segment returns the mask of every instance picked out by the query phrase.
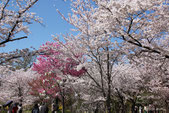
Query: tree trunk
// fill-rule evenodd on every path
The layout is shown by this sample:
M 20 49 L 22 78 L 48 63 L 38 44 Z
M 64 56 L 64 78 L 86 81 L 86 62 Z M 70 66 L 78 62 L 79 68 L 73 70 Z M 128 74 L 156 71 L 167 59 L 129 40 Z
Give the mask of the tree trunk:
M 64 93 L 62 96 L 62 113 L 65 113 L 65 109 L 64 98 Z
M 135 102 L 133 102 L 132 107 L 132 113 L 135 113 Z
M 154 107 L 155 113 L 157 113 L 157 110 L 155 105 Z
M 122 113 L 126 113 L 126 108 L 124 104 L 122 106 Z
M 111 98 L 107 97 L 106 104 L 107 109 L 107 113 L 111 113 L 111 108 L 110 99 Z
M 116 112 L 114 113 L 120 113 L 120 106 L 118 102 L 115 104 L 115 110 Z
M 120 113 L 125 113 L 126 111 L 126 107 L 124 102 L 124 98 L 121 94 L 119 90 L 116 88 L 117 93 L 120 100 L 119 103 L 120 101 L 121 107 L 123 109 L 119 110 L 122 112 Z
M 144 106 L 141 106 L 141 113 L 144 113 Z
M 169 113 L 169 106 L 167 102 L 166 103 L 166 113 Z
M 107 98 L 106 102 L 107 108 L 108 113 L 111 113 L 111 80 L 110 67 L 110 63 L 109 58 L 110 60 L 109 52 L 107 55 L 107 77 L 108 83 L 107 81 L 108 85 L 107 83 L 108 87 L 108 91 Z M 109 51 L 109 49 L 107 46 L 106 50 Z
M 70 99 L 70 105 L 71 103 L 70 108 L 71 113 L 75 113 L 73 111 L 73 102 L 71 96 Z
M 19 103 L 22 104 L 23 100 L 23 91 L 20 85 L 18 88 L 18 96 L 20 99 L 19 98 Z

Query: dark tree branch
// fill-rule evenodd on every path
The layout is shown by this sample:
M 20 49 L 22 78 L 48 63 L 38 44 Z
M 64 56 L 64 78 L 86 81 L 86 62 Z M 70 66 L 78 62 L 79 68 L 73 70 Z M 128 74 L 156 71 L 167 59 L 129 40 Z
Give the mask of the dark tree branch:
M 127 31 L 127 34 L 129 34 L 131 30 L 133 22 L 133 18 L 131 17 L 130 23 Z
M 27 38 L 27 36 L 23 36 L 23 37 L 12 39 L 8 39 L 4 41 L 0 42 L 0 45 L 5 44 L 5 43 L 14 41 L 23 39 Z
M 160 55 L 162 55 L 162 52 L 159 51 L 148 46 L 145 46 L 140 43 L 139 44 L 134 42 L 131 40 L 126 40 L 124 36 L 125 35 L 122 35 L 122 39 L 127 42 L 129 43 L 137 46 L 145 49 L 149 51 L 150 52 L 156 53 Z M 169 59 L 169 55 L 163 55 L 165 58 Z M 129 36 L 130 36 L 130 35 L 129 34 Z

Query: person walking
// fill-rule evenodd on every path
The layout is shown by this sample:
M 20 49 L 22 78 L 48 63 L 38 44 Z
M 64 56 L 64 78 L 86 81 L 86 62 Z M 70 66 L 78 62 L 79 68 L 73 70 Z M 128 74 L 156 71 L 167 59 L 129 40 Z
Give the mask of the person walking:
M 0 105 L 0 113 L 1 113 L 2 109 L 2 105 Z
M 17 113 L 18 107 L 17 105 L 19 104 L 15 103 L 12 108 L 12 113 Z
M 46 103 L 43 103 L 42 107 L 41 108 L 41 112 L 39 113 L 48 113 L 49 109 Z
M 18 105 L 18 109 L 17 113 L 22 113 L 22 104 L 20 104 Z
M 39 109 L 38 104 L 35 104 L 32 110 L 32 113 L 39 113 Z
M 59 99 L 57 97 L 55 101 L 54 99 L 51 106 L 52 113 L 57 113 L 57 112 L 59 109 Z
M 39 113 L 41 113 L 42 109 L 42 104 L 39 104 Z

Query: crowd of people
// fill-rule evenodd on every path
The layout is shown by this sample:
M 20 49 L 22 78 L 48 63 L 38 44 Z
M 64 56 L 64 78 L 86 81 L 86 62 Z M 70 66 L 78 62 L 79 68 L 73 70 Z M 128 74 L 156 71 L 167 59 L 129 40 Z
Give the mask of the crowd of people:
M 7 111 L 5 112 L 9 113 L 22 113 L 22 104 L 17 103 L 13 103 L 13 101 L 11 101 L 6 104 L 0 106 L 0 113 L 3 112 Z
M 6 104 L 2 105 L 0 105 L 0 113 L 23 113 L 23 111 L 22 104 L 17 103 L 13 103 L 13 101 L 9 101 L 11 102 L 7 102 Z M 35 103 L 32 108 L 31 113 L 49 113 L 49 109 L 47 104 L 45 103 L 39 104 Z M 55 104 L 52 104 L 51 112 L 53 113 L 57 113 L 58 109 Z M 4 112 L 1 112 L 2 111 Z

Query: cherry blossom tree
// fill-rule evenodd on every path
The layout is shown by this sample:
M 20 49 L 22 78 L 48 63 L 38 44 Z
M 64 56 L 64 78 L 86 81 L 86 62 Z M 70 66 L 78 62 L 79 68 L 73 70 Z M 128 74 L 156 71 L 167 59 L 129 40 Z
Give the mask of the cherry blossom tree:
M 5 102 L 9 100 L 13 100 L 14 101 L 19 102 L 25 105 L 30 104 L 36 100 L 36 97 L 31 96 L 29 92 L 30 88 L 28 84 L 28 82 L 29 82 L 33 79 L 37 77 L 37 74 L 30 70 L 32 69 L 29 69 L 29 70 L 25 72 L 25 71 L 21 69 L 22 70 L 18 70 L 14 71 L 8 70 L 8 74 L 6 74 L 2 76 L 1 77 L 1 87 L 0 85 L 1 89 L 0 94 L 1 100 Z
M 58 73 L 56 74 L 62 73 L 64 75 L 81 76 L 80 75 L 85 72 L 85 69 L 76 70 L 74 67 L 78 65 L 78 64 L 77 60 L 75 60 L 69 57 L 68 53 L 64 53 L 64 51 L 62 51 L 62 45 L 60 45 L 57 43 L 47 42 L 46 44 L 42 45 L 39 51 L 42 51 L 46 53 L 44 55 L 40 55 L 37 59 L 37 63 L 34 63 L 33 66 L 33 70 L 38 72 L 38 73 L 43 75 L 48 72 L 49 72 Z M 76 53 L 78 54 L 73 54 L 76 56 L 73 56 L 77 59 L 81 57 L 81 53 Z M 67 46 L 72 46 L 68 44 L 64 44 Z
M 74 52 L 80 51 L 83 52 L 86 62 L 81 62 L 81 64 L 77 66 L 77 69 L 82 69 L 82 67 L 85 67 L 87 71 L 85 75 L 88 76 L 89 79 L 87 79 L 88 85 L 93 85 L 88 87 L 94 90 L 93 93 L 94 94 L 98 93 L 97 94 L 99 98 L 100 97 L 104 100 L 106 100 L 106 107 L 109 112 L 111 112 L 112 107 L 111 109 L 112 98 L 111 93 L 112 95 L 112 80 L 114 72 L 113 71 L 113 67 L 119 63 L 121 62 L 122 64 L 124 58 L 123 57 L 123 52 L 118 48 L 118 44 L 111 41 L 111 38 L 108 36 L 95 38 L 93 40 L 93 37 L 87 37 L 85 38 L 77 36 L 69 37 L 64 37 L 67 42 L 67 43 L 71 43 L 72 46 L 78 49 L 75 51 L 74 50 L 74 49 L 70 47 L 68 49 L 68 47 L 64 49 L 65 53 L 69 53 L 73 54 L 70 56 L 74 56 Z M 97 100 L 97 95 L 96 98 L 91 96 L 92 94 L 92 93 L 89 92 L 90 90 L 88 92 L 88 97 L 92 97 L 86 100 Z M 57 38 L 59 37 L 56 37 L 56 40 L 59 41 Z M 62 43 L 61 40 L 60 43 Z M 87 85 L 86 88 L 88 88 Z M 85 98 L 85 93 L 84 96 Z
M 130 64 L 119 64 L 113 66 L 111 76 L 111 84 L 110 82 L 111 88 L 111 100 L 110 100 L 112 105 L 111 110 L 124 113 L 127 112 L 127 107 L 130 107 L 125 105 L 129 102 L 133 105 L 129 109 L 134 112 L 133 108 L 135 108 L 137 101 L 138 100 L 140 95 L 144 92 L 144 87 L 145 87 L 142 82 L 141 75 L 141 74 L 138 69 Z M 74 80 L 74 82 L 72 86 L 74 89 L 74 90 L 81 100 L 83 100 L 81 107 L 82 108 L 91 111 L 95 111 L 98 106 L 103 109 L 98 109 L 100 110 L 104 110 L 104 103 L 106 103 L 106 99 L 103 94 L 103 91 L 95 84 L 91 78 L 87 76 L 84 76 L 80 78 Z M 92 68 L 93 73 L 92 75 L 93 79 L 99 83 L 100 83 L 101 79 L 99 75 L 99 72 L 97 72 L 97 69 Z M 102 79 L 104 80 L 103 84 L 107 84 L 107 80 L 106 79 Z M 106 86 L 103 87 L 106 93 L 107 90 L 107 88 Z M 117 107 L 115 102 L 117 102 L 120 106 Z
M 157 56 L 152 54 L 144 54 L 140 55 L 133 55 L 130 61 L 135 68 L 138 68 L 133 70 L 137 71 L 135 75 L 136 75 L 139 73 L 140 73 L 139 78 L 140 76 L 139 84 L 137 84 L 141 89 L 137 90 L 142 93 L 138 95 L 139 97 L 142 101 L 143 102 L 139 104 L 146 105 L 150 105 L 155 108 L 159 107 L 160 108 L 165 108 L 163 107 L 167 106 L 167 100 L 168 100 L 165 95 L 168 93 L 168 81 L 167 83 L 168 77 L 168 59 L 164 58 L 157 58 Z M 164 93 L 159 93 L 162 91 Z M 167 92 L 164 92 L 165 91 Z M 166 110 L 167 112 L 167 109 Z
M 9 69 L 9 68 L 4 66 L 0 66 L 0 88 L 2 85 L 3 77 L 6 75 L 8 75 Z M 2 101 L 1 98 L 0 101 Z
M 149 92 L 153 95 L 151 99 L 155 101 L 151 104 L 156 108 L 157 106 L 165 108 L 166 106 L 166 111 L 168 111 L 168 87 L 169 89 L 168 82 L 169 77 L 168 72 L 168 60 L 166 59 L 160 59 L 156 60 L 152 59 L 148 59 L 145 57 L 144 59 L 145 61 L 141 63 L 137 63 L 137 64 L 142 65 L 142 72 L 141 70 L 142 76 L 140 77 L 146 81 L 142 82 L 144 83 L 149 90 Z
M 44 54 L 37 51 L 39 50 L 34 50 L 26 48 L 27 49 L 17 50 L 7 53 L 0 53 L 0 65 L 4 66 L 8 66 L 9 68 L 13 70 L 20 69 L 22 68 L 26 70 L 26 69 L 30 68 L 35 60 L 37 55 L 42 54 Z
M 90 2 L 92 1 L 87 1 L 79 0 L 81 1 L 74 2 L 72 11 L 74 14 L 68 19 L 69 23 L 73 24 L 77 29 L 77 30 L 82 32 L 84 36 L 85 35 L 92 36 L 92 37 L 97 36 L 103 36 L 107 34 L 111 35 L 113 39 L 117 39 L 123 41 L 125 45 L 135 48 L 131 49 L 128 48 L 126 51 L 128 50 L 133 51 L 138 50 L 141 52 L 150 52 L 155 53 L 166 58 L 168 58 L 167 56 L 168 52 L 166 48 L 168 47 L 167 41 L 168 35 L 168 20 L 167 22 L 168 14 L 168 1 L 166 0 L 153 0 L 149 1 L 145 0 L 117 0 L 119 1 L 107 0 L 104 1 L 100 0 L 95 0 L 96 6 L 95 6 Z
M 84 56 L 87 60 L 86 59 L 86 63 L 81 62 L 81 63 L 78 67 L 80 70 L 84 65 L 87 70 L 87 75 L 91 80 L 93 82 L 93 86 L 95 86 L 95 91 L 100 92 L 101 92 L 102 97 L 106 100 L 106 106 L 108 113 L 112 112 L 111 111 L 111 100 L 112 86 L 111 84 L 113 72 L 112 71 L 113 66 L 122 59 L 123 55 L 123 52 L 119 50 L 119 46 L 118 43 L 114 42 L 111 40 L 111 36 L 108 34 L 102 35 L 98 35 L 99 33 L 95 36 L 90 36 L 89 32 L 90 32 L 88 23 L 87 22 L 86 23 L 84 18 L 89 19 L 92 23 L 92 18 L 89 17 L 93 14 L 85 10 L 83 12 L 83 9 L 77 9 L 80 8 L 85 8 L 82 6 L 86 3 L 82 1 L 73 2 L 73 4 L 74 9 L 72 9 L 72 10 L 74 14 L 70 19 L 69 23 L 73 24 L 80 32 L 77 36 L 65 36 L 64 38 L 67 43 L 70 43 L 78 50 L 74 51 L 72 47 L 68 48 L 68 47 L 63 51 L 67 51 L 64 53 L 71 53 L 73 57 L 74 52 L 79 51 L 83 52 Z M 61 43 L 62 43 L 59 39 L 59 37 L 55 37 L 55 39 Z M 92 8 L 91 4 L 85 4 L 89 6 L 87 7 L 92 9 Z M 87 17 L 83 17 L 87 15 L 89 15 Z M 86 15 L 83 15 L 83 13 L 86 14 Z M 79 14 L 77 14 L 78 12 L 79 10 Z
M 29 28 L 29 24 L 33 23 L 34 22 L 42 23 L 42 19 L 35 15 L 37 14 L 29 11 L 38 1 L 39 0 L 1 0 L 0 7 L 0 47 L 4 47 L 6 43 L 19 40 L 26 38 L 28 37 L 26 36 L 30 33 Z M 0 53 L 0 64 L 2 65 L 7 64 L 10 62 L 15 62 L 11 60 L 15 60 L 16 62 L 16 58 L 19 58 L 25 56 L 21 53 L 25 53 L 30 56 L 38 52 L 33 51 L 31 54 L 30 50 L 26 49 L 21 49 L 23 50 L 18 50 L 12 51 L 9 53 Z M 21 34 L 19 33 L 23 34 L 24 32 L 25 36 L 18 37 L 15 35 Z
M 167 97 L 168 93 L 168 82 L 166 82 L 168 75 L 166 74 L 161 74 L 161 70 L 156 67 L 152 68 L 152 64 L 149 68 L 145 65 L 142 65 L 142 67 L 129 64 L 118 64 L 113 67 L 112 75 L 111 92 L 111 99 L 115 101 L 111 103 L 114 105 L 114 111 L 120 111 L 123 113 L 127 112 L 127 109 L 132 111 L 134 113 L 135 111 L 135 107 L 137 106 L 138 108 L 142 107 L 142 112 L 143 110 L 143 106 L 151 105 L 153 109 L 153 106 L 157 108 L 165 108 L 165 106 L 168 106 L 168 101 Z M 88 109 L 90 111 L 94 110 L 97 104 L 100 103 L 100 104 L 106 102 L 106 100 L 102 94 L 102 92 L 97 85 L 93 82 L 91 78 L 85 76 L 81 78 L 79 78 L 74 80 L 74 82 L 72 86 L 75 90 L 75 91 L 79 96 L 79 98 L 83 100 L 82 108 L 84 109 Z M 98 75 L 96 76 L 95 77 L 93 73 L 93 78 L 98 82 L 100 81 Z M 117 107 L 115 102 L 119 102 L 117 104 L 121 105 Z M 105 79 L 104 83 L 105 85 L 107 81 Z M 91 106 L 86 107 L 84 106 L 89 105 Z M 95 73 L 97 72 L 92 68 Z M 131 104 L 131 106 L 130 106 L 126 104 Z M 156 70 L 152 69 L 156 68 Z M 104 87 L 105 89 L 106 91 L 106 87 Z
M 26 0 L 28 1 L 22 0 L 2 0 L 0 4 L 0 38 L 0 46 L 5 46 L 4 44 L 8 42 L 14 41 L 22 39 L 27 38 L 27 36 L 19 37 L 15 37 L 15 35 L 21 32 L 23 32 L 27 34 L 29 33 L 29 30 L 27 25 L 33 22 L 34 21 L 41 22 L 39 17 L 35 16 L 35 13 L 29 12 L 29 10 L 39 1 L 37 0 Z
M 35 79 L 29 82 L 30 88 L 31 86 L 30 94 L 36 96 L 37 96 L 41 99 L 45 98 L 49 98 L 52 99 L 56 97 L 60 89 L 59 88 L 58 84 L 61 79 L 62 78 L 60 78 L 56 76 L 52 73 L 51 74 L 47 73 L 49 74 L 42 75 Z
M 62 109 L 64 113 L 65 106 L 64 103 L 66 93 L 70 91 L 71 88 L 67 85 L 68 83 L 68 76 L 80 77 L 81 76 L 86 72 L 85 68 L 84 68 L 77 70 L 76 71 L 76 67 L 79 63 L 80 62 L 76 59 L 82 59 L 81 56 L 82 56 L 80 52 L 76 54 L 74 54 L 74 59 L 70 57 L 69 58 L 69 53 L 65 53 L 63 50 L 62 52 L 63 46 L 72 46 L 68 44 L 62 44 L 62 45 L 57 43 L 47 42 L 46 44 L 42 45 L 39 51 L 42 51 L 46 53 L 44 55 L 40 55 L 37 59 L 37 62 L 33 64 L 33 70 L 40 74 L 40 77 L 36 80 L 32 82 L 32 95 L 35 90 L 39 91 L 37 92 L 35 92 L 42 95 L 47 96 L 54 98 L 57 96 L 60 96 L 62 101 L 63 109 Z
M 169 15 L 167 0 L 153 0 L 149 1 L 145 0 L 93 0 L 95 1 L 86 0 L 72 1 L 72 14 L 69 15 L 69 18 L 65 18 L 60 11 L 58 11 L 64 19 L 75 27 L 74 31 L 77 31 L 77 35 L 65 36 L 64 38 L 67 43 L 71 43 L 74 47 L 78 48 L 76 51 L 81 51 L 86 58 L 87 63 L 82 63 L 77 67 L 85 66 L 88 76 L 102 92 L 103 96 L 106 100 L 106 104 L 108 113 L 111 113 L 110 101 L 111 99 L 112 87 L 111 83 L 113 74 L 113 65 L 120 63 L 131 63 L 136 64 L 137 67 L 142 66 L 142 62 L 146 62 L 150 67 L 152 62 L 157 62 L 154 65 L 159 62 L 159 66 L 154 66 L 148 71 L 155 73 L 157 68 L 160 69 L 160 64 L 163 65 L 164 60 L 168 62 L 168 24 L 168 13 Z M 70 47 L 65 49 L 66 53 L 70 53 L 74 54 L 74 50 Z M 146 72 L 147 78 L 152 78 L 154 74 L 151 74 Z M 57 35 L 54 39 L 62 44 L 62 42 Z M 128 58 L 123 59 L 125 55 Z M 101 80 L 96 79 L 96 75 L 99 79 Z M 147 82 L 144 78 L 145 82 Z

